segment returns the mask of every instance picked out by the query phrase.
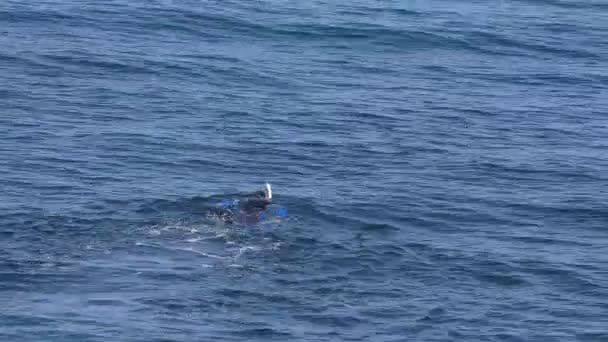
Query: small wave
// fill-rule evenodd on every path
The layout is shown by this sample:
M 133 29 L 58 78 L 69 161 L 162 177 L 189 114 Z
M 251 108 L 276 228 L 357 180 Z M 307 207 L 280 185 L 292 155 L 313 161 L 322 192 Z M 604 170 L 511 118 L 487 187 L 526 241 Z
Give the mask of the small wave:
M 113 72 L 133 74 L 151 74 L 155 71 L 142 65 L 137 65 L 135 61 L 125 61 L 113 60 L 96 55 L 88 54 L 82 54 L 81 52 L 73 51 L 65 51 L 57 54 L 41 54 L 39 55 L 41 59 L 50 63 L 57 67 L 68 67 L 73 66 L 72 72 L 74 72 L 86 70 L 87 73 L 94 73 Z
M 534 42 L 530 40 L 523 40 L 523 38 L 514 38 L 508 37 L 502 34 L 488 31 L 468 31 L 464 39 L 472 46 L 477 45 L 492 51 L 497 47 L 501 49 L 501 54 L 511 50 L 515 54 L 519 51 L 525 51 L 532 52 L 534 57 L 543 54 L 551 54 L 564 57 L 573 58 L 582 58 L 586 59 L 591 58 L 595 59 L 600 56 L 583 49 L 568 49 L 562 46 L 560 47 L 552 46 L 538 42 Z M 500 52 L 497 48 L 496 52 Z
M 65 11 L 39 8 L 34 10 L 26 9 L 11 8 L 10 10 L 0 10 L 0 22 L 15 23 L 27 23 L 34 24 L 39 23 L 54 24 L 60 21 L 69 21 L 82 20 L 83 18 L 76 14 L 70 14 Z
M 535 5 L 548 5 L 560 8 L 571 10 L 598 10 L 596 11 L 608 10 L 608 4 L 598 1 L 591 1 L 585 2 L 569 0 L 518 0 L 518 1 Z

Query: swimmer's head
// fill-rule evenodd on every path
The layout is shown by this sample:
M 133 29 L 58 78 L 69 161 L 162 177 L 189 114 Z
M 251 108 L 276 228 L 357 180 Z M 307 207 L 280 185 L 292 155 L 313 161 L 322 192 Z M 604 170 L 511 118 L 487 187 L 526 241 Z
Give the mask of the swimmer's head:
M 266 183 L 265 188 L 264 190 L 255 191 L 254 196 L 256 199 L 265 201 L 266 203 L 270 203 L 272 198 L 272 190 L 270 184 Z
M 261 190 L 260 191 L 256 191 L 254 194 L 254 197 L 259 200 L 264 200 L 270 202 L 270 200 L 266 192 Z

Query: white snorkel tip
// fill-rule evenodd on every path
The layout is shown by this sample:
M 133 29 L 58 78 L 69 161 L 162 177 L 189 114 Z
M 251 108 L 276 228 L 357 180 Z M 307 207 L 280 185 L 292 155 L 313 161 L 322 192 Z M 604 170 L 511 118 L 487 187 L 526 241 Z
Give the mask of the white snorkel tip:
M 267 197 L 269 200 L 272 199 L 272 192 L 271 185 L 268 183 L 265 184 L 266 188 L 266 193 Z

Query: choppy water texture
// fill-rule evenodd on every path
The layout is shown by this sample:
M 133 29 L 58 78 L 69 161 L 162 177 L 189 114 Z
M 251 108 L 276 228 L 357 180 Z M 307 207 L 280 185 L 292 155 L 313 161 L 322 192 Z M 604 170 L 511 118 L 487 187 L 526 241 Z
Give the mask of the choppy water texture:
M 149 1 L 5 0 L 0 3 L 0 312 L 0 341 L 608 341 L 608 5 L 603 1 L 547 0 L 497 1 Z M 274 184 L 276 202 L 289 208 L 289 219 L 251 227 L 222 225 L 206 216 L 206 211 L 227 193 L 258 189 L 266 180 Z

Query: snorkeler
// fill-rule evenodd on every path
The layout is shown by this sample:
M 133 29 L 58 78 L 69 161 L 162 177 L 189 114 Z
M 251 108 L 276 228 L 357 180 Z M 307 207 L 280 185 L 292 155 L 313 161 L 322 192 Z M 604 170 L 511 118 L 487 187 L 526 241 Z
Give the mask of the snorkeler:
M 242 223 L 256 223 L 260 221 L 262 214 L 272 202 L 272 190 L 270 184 L 266 183 L 265 189 L 251 193 L 240 194 L 239 199 L 229 200 L 224 200 L 214 209 L 214 213 L 218 218 L 226 223 L 233 223 L 235 219 Z

